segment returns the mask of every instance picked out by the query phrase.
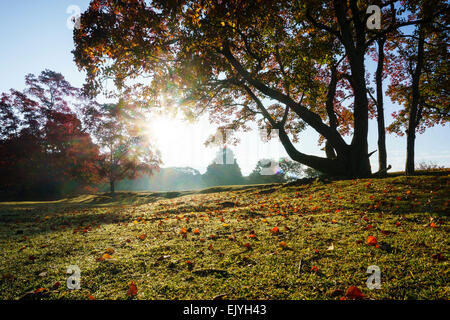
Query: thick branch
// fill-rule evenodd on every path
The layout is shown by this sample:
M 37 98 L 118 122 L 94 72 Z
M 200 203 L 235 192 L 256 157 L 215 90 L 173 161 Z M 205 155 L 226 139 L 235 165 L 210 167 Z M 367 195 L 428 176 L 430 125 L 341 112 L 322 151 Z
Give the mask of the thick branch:
M 335 130 L 323 123 L 319 115 L 311 111 L 297 103 L 288 96 L 277 90 L 270 88 L 260 81 L 252 77 L 248 71 L 239 63 L 231 52 L 228 44 L 224 44 L 222 52 L 227 59 L 239 74 L 250 84 L 264 94 L 288 106 L 303 120 L 320 134 L 327 138 L 336 150 L 341 153 L 346 153 L 348 146 L 340 134 Z

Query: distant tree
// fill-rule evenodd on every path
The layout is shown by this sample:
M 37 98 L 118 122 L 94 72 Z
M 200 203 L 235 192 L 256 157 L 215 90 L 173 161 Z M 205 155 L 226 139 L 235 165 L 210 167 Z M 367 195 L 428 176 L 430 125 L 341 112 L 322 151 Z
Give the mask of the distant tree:
M 303 175 L 305 166 L 299 163 L 286 158 L 282 158 L 279 162 L 279 166 L 282 174 L 283 174 L 285 180 L 289 180 L 298 178 L 302 176 Z
M 424 170 L 428 171 L 435 170 L 439 170 L 446 169 L 446 167 L 442 165 L 437 164 L 431 161 L 427 162 L 426 161 L 422 161 L 420 162 L 419 162 L 416 169 L 419 170 Z
M 323 173 L 315 169 L 310 167 L 306 167 L 303 171 L 306 178 L 316 178 L 320 177 L 324 175 Z
M 388 94 L 392 100 L 404 107 L 398 112 L 393 113 L 394 121 L 387 129 L 402 136 L 404 128 L 407 138 L 407 146 L 405 172 L 408 176 L 414 174 L 415 145 L 416 133 L 423 133 L 426 128 L 439 124 L 445 125 L 450 119 L 449 90 L 450 84 L 448 72 L 449 68 L 449 54 L 448 50 L 449 36 L 448 30 L 449 20 L 448 10 L 449 6 L 447 1 L 439 0 L 426 0 L 422 1 L 411 1 L 405 2 L 410 13 L 408 19 L 418 18 L 425 22 L 414 27 L 412 32 L 399 33 L 390 44 L 391 50 L 397 53 L 392 59 L 390 70 L 391 82 L 388 89 Z
M 287 158 L 283 158 L 278 161 L 271 159 L 262 159 L 258 161 L 255 167 L 252 172 L 248 177 L 249 183 L 280 183 L 296 179 L 302 176 L 304 167 L 303 165 L 297 162 L 291 160 Z
M 272 159 L 262 159 L 258 161 L 253 170 L 247 178 L 249 184 L 275 183 L 280 183 L 284 181 L 284 175 L 277 162 Z
M 151 174 L 153 170 L 158 169 L 161 162 L 159 154 L 151 144 L 150 139 L 150 135 L 145 128 L 147 123 L 142 113 L 137 112 L 133 105 L 127 104 L 124 100 L 120 100 L 117 104 L 91 104 L 85 108 L 85 119 L 91 133 L 100 147 L 101 157 L 98 166 L 100 176 L 109 182 L 111 194 L 115 192 L 115 186 L 116 182 L 126 179 L 134 179 L 143 174 Z
M 216 156 L 213 161 L 208 167 L 204 175 L 203 174 L 203 179 L 208 186 L 223 185 L 228 185 L 243 184 L 243 179 L 242 174 L 233 153 L 231 149 L 224 147 L 216 153 Z
M 169 168 L 164 168 L 159 172 L 150 178 L 150 188 L 158 190 L 163 190 L 167 191 L 176 190 L 188 190 L 197 189 L 201 188 L 205 186 L 203 181 L 202 176 L 198 170 L 188 167 L 171 167 Z

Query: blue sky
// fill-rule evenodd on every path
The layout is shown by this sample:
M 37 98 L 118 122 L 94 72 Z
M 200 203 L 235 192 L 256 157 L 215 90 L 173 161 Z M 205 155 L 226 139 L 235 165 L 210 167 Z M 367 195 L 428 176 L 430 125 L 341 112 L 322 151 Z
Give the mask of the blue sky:
M 73 49 L 72 31 L 65 24 L 70 15 L 66 11 L 69 6 L 76 5 L 83 11 L 87 8 L 89 0 L 26 0 L 14 1 L 0 1 L 0 37 L 2 41 L 2 47 L 0 51 L 0 92 L 5 92 L 11 88 L 24 89 L 24 76 L 29 73 L 37 74 L 47 68 L 62 73 L 74 86 L 82 86 L 84 79 L 84 74 L 78 71 L 71 53 Z M 169 136 L 159 133 L 167 145 L 161 150 L 165 166 L 191 166 L 203 172 L 214 156 L 215 150 L 203 147 L 203 142 L 213 131 L 206 118 L 193 126 L 188 126 L 176 121 L 173 126 L 178 127 L 177 134 Z M 424 134 L 416 136 L 416 162 L 429 161 L 450 167 L 450 145 L 447 140 L 450 136 L 450 126 L 429 128 Z M 259 158 L 271 156 L 277 157 L 286 155 L 283 149 L 275 144 L 265 145 L 258 141 L 257 132 L 242 134 L 244 143 L 233 148 L 243 173 L 248 175 Z M 406 138 L 387 135 L 388 163 L 392 165 L 394 170 L 403 170 L 405 160 Z M 299 148 L 302 152 L 324 156 L 317 146 L 317 134 L 312 130 L 307 130 L 301 134 Z M 371 120 L 369 131 L 369 151 L 377 149 L 377 135 L 376 122 Z M 387 125 L 391 122 L 391 113 L 398 108 L 386 98 L 386 109 Z M 191 153 L 186 157 L 176 156 L 177 145 L 187 148 L 183 154 Z M 377 153 L 371 157 L 373 171 L 377 170 Z M 182 133 L 191 130 L 189 134 Z

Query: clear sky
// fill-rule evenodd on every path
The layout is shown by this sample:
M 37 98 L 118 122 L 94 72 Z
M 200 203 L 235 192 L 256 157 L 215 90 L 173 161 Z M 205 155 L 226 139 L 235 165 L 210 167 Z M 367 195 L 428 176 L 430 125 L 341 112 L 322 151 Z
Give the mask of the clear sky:
M 47 68 L 62 73 L 73 86 L 82 86 L 84 79 L 84 74 L 78 71 L 71 53 L 73 49 L 72 31 L 65 25 L 71 14 L 66 12 L 69 6 L 76 5 L 83 11 L 87 8 L 89 0 L 1 0 L 0 5 L 0 37 L 2 44 L 0 51 L 0 92 L 5 92 L 11 88 L 24 89 L 24 76 L 29 73 L 37 74 Z M 204 147 L 203 143 L 213 131 L 207 119 L 203 119 L 197 124 L 187 125 L 180 121 L 171 121 L 161 118 L 155 126 L 165 166 L 191 166 L 203 172 L 214 157 L 216 149 Z M 429 128 L 424 134 L 416 136 L 416 162 L 429 161 L 450 167 L 450 126 Z M 264 144 L 259 140 L 257 131 L 240 136 L 243 143 L 233 148 L 235 155 L 244 174 L 250 173 L 259 158 L 287 156 L 281 145 L 277 143 Z M 392 165 L 394 170 L 403 170 L 405 160 L 406 138 L 387 134 L 388 164 Z M 302 152 L 324 156 L 324 152 L 319 150 L 317 143 L 317 134 L 312 130 L 307 130 L 301 134 L 300 142 L 297 146 Z M 369 130 L 369 151 L 377 149 L 377 136 L 376 121 L 371 121 Z M 391 113 L 398 108 L 386 98 L 386 124 L 391 122 Z M 377 153 L 371 157 L 373 171 L 377 170 Z

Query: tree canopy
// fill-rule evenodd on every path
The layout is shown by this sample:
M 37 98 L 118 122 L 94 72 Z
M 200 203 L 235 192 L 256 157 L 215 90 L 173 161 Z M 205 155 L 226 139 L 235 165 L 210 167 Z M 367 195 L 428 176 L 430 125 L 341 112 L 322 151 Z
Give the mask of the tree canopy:
M 329 174 L 352 176 L 366 176 L 371 174 L 367 140 L 369 116 L 374 104 L 368 98 L 366 57 L 371 47 L 380 36 L 388 36 L 402 27 L 423 23 L 422 19 L 407 19 L 402 1 L 375 1 L 384 14 L 381 30 L 368 29 L 366 23 L 370 16 L 367 12 L 368 1 L 265 1 L 153 1 L 149 3 L 138 0 L 124 2 L 112 0 L 94 0 L 81 16 L 80 28 L 74 31 L 75 46 L 74 55 L 78 66 L 88 72 L 87 88 L 96 93 L 107 79 L 113 79 L 119 91 L 154 107 L 175 106 L 192 116 L 208 111 L 212 121 L 222 128 L 247 130 L 251 121 L 270 131 L 276 129 L 282 144 L 292 159 Z M 328 145 L 326 157 L 308 155 L 295 148 L 292 142 L 297 141 L 299 132 L 307 126 L 312 127 Z M 345 134 L 353 136 L 349 144 L 344 138 Z

